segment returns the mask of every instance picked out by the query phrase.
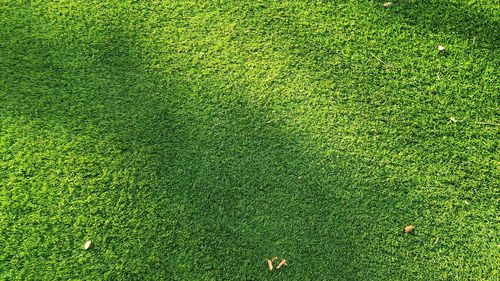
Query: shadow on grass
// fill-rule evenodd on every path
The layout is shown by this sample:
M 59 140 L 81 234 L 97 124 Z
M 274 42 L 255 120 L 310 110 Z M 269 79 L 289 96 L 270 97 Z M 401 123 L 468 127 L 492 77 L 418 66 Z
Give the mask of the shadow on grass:
M 13 124 L 20 127 L 13 135 L 12 153 L 33 149 L 37 140 L 49 138 L 65 148 L 46 146 L 45 151 L 52 155 L 42 164 L 33 165 L 31 174 L 15 174 L 10 166 L 8 176 L 28 180 L 15 191 L 9 185 L 11 206 L 1 211 L 5 213 L 22 213 L 2 230 L 13 251 L 21 249 L 30 252 L 29 256 L 19 257 L 7 250 L 2 257 L 5 274 L 29 279 L 43 267 L 42 278 L 89 276 L 96 278 L 158 279 L 263 279 L 272 277 L 266 272 L 265 259 L 277 255 L 288 258 L 290 266 L 281 274 L 294 278 L 321 278 L 326 270 L 343 280 L 366 274 L 370 256 L 365 254 L 377 204 L 390 200 L 381 194 L 371 199 L 357 189 L 349 175 L 356 161 L 338 154 L 323 159 L 313 151 L 303 149 L 304 136 L 284 134 L 263 108 L 253 108 L 240 93 L 224 93 L 199 85 L 194 87 L 181 81 L 166 82 L 156 74 L 115 67 L 97 62 L 88 66 L 94 73 L 83 74 L 51 65 L 58 63 L 49 56 L 38 63 L 32 60 L 17 64 L 3 64 L 19 77 L 3 76 L 7 83 L 2 89 L 3 114 L 8 117 L 5 127 Z M 34 44 L 14 53 L 42 58 L 47 49 Z M 44 240 L 26 244 L 36 235 L 62 241 L 47 251 Z M 93 239 L 96 247 L 88 254 L 78 250 L 78 241 Z M 22 193 L 39 207 L 26 207 L 28 203 L 15 198 Z M 135 65 L 129 56 L 118 55 L 119 63 Z M 32 190 L 45 183 L 54 189 L 43 192 Z M 20 163 L 40 162 L 36 154 L 32 159 L 19 158 Z M 29 142 L 17 139 L 26 134 L 33 136 Z M 49 202 L 67 201 L 55 209 Z M 116 44 L 126 51 L 128 42 L 122 41 Z M 67 178 L 77 183 L 69 186 L 60 178 Z M 40 214 L 37 221 L 25 220 L 35 214 Z M 50 176 L 54 170 L 61 170 L 55 179 Z M 46 229 L 45 224 L 54 224 L 54 228 Z
M 498 29 L 500 28 L 500 17 L 498 17 L 498 11 L 493 11 L 485 9 L 481 9 L 482 4 L 473 4 L 469 5 L 455 1 L 405 1 L 395 2 L 395 6 L 387 11 L 403 18 L 407 24 L 417 28 L 414 30 L 422 30 L 422 33 L 440 33 L 453 35 L 465 40 L 472 42 L 478 46 L 487 48 L 491 50 L 496 50 L 499 43 Z

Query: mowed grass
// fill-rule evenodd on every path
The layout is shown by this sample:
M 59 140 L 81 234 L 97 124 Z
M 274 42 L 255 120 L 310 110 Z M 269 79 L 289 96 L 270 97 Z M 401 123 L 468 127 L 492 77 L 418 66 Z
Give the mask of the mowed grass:
M 386 9 L 381 1 L 60 1 L 0 1 L 0 261 L 0 280 L 499 280 L 500 255 L 499 226 L 499 125 L 500 6 L 495 1 L 433 0 L 396 1 Z M 265 260 L 276 255 L 289 260 L 284 270 L 269 272 Z M 402 235 L 402 229 L 407 223 L 416 226 L 414 234 Z M 85 252 L 82 244 L 91 239 L 94 246 Z M 447 49 L 439 53 L 439 44 Z

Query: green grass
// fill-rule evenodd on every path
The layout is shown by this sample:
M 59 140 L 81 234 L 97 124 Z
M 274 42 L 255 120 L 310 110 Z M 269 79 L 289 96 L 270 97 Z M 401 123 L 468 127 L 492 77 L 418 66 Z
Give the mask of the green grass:
M 500 169 L 499 126 L 480 122 L 499 123 L 500 7 L 497 1 L 433 0 L 395 1 L 393 7 L 383 8 L 383 1 L 63 1 L 24 1 L 0 0 L 0 267 L 1 280 L 498 280 L 500 255 L 499 222 Z M 275 255 L 287 258 L 289 265 L 281 271 L 269 272 L 264 261 Z M 405 224 L 416 225 L 414 235 L 401 235 Z M 92 240 L 95 246 L 87 251 L 81 249 L 86 240 Z M 446 47 L 444 54 L 437 51 L 438 44 Z

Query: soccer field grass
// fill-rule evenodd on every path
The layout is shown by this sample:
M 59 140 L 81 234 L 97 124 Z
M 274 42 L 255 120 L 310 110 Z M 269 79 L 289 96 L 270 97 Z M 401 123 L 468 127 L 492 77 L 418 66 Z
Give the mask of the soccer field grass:
M 500 5 L 496 1 L 434 0 L 395 1 L 387 8 L 382 1 L 244 1 L 22 1 L 0 0 L 0 239 L 0 280 L 498 280 L 500 257 L 500 155 L 499 151 L 500 107 Z M 265 261 L 275 256 L 287 259 L 287 267 L 270 272 Z M 412 234 L 401 232 L 406 225 L 416 226 Z M 82 249 L 87 240 L 93 241 L 90 250 Z

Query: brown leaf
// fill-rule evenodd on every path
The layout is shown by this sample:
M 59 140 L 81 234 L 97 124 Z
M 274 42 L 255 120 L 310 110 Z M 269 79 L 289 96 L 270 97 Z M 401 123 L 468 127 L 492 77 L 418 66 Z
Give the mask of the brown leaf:
M 386 2 L 382 5 L 384 5 L 384 7 L 389 7 L 393 5 L 393 3 L 391 2 Z
M 287 265 L 286 260 L 287 259 L 283 259 L 279 264 L 277 267 L 277 269 L 281 269 L 280 268 Z
M 267 264 L 270 271 L 274 270 L 273 269 L 273 264 L 271 260 L 267 260 Z
M 410 225 L 406 225 L 408 226 L 405 226 L 403 230 L 405 234 L 406 233 L 412 233 L 414 231 L 415 227 L 416 226 Z

